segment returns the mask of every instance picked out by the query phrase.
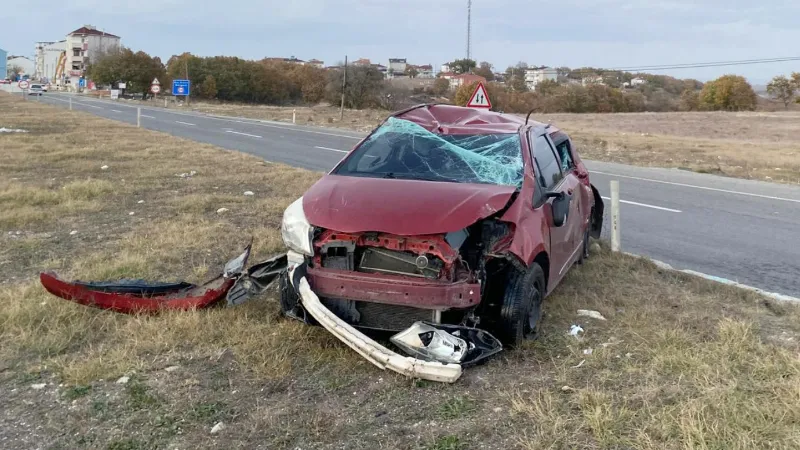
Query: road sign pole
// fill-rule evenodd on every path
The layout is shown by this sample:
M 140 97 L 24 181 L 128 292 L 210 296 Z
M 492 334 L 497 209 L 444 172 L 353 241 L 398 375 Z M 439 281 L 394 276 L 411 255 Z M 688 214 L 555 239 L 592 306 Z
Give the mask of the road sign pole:
M 612 228 L 612 251 L 619 252 L 621 248 L 620 217 L 619 180 L 611 180 L 610 184 L 611 190 L 611 206 Z

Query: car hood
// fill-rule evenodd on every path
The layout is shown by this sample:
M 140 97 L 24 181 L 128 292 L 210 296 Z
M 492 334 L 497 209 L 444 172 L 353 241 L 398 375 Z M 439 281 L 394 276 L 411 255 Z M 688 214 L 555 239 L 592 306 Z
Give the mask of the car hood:
M 506 206 L 515 191 L 515 187 L 481 184 L 472 184 L 326 175 L 304 194 L 303 203 L 304 211 L 310 225 L 347 233 L 371 231 L 410 236 L 447 233 L 465 228 L 479 220 L 492 215 Z

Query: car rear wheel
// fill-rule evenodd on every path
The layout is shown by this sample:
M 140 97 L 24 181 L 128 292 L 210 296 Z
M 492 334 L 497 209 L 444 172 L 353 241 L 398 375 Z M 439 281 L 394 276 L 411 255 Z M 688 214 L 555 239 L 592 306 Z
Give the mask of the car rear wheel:
M 527 338 L 536 338 L 542 313 L 542 305 L 545 293 L 545 278 L 543 269 L 536 263 L 532 263 L 526 270 L 513 270 L 509 272 L 507 285 L 504 296 L 497 333 L 503 343 L 510 347 L 518 346 Z

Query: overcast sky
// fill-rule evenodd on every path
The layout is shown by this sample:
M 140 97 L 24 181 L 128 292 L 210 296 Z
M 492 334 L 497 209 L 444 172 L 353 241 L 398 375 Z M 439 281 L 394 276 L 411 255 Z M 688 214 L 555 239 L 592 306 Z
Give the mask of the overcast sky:
M 466 0 L 279 0 L 196 1 L 182 0 L 141 0 L 133 2 L 100 0 L 41 1 L 17 6 L 11 2 L 0 9 L 0 47 L 14 54 L 32 55 L 35 41 L 61 40 L 65 34 L 87 23 L 122 37 L 122 45 L 166 58 L 186 50 L 201 56 L 224 55 L 254 58 L 273 56 L 323 59 L 329 65 L 345 58 L 366 58 L 385 64 L 390 57 L 408 58 L 409 63 L 438 65 L 465 55 L 466 29 Z M 473 59 L 490 61 L 498 70 L 522 60 L 532 65 L 623 67 L 800 56 L 800 1 L 796 0 L 572 0 L 537 2 L 528 0 L 473 0 Z M 760 84 L 777 74 L 800 70 L 800 61 L 773 64 L 671 71 L 662 73 L 705 80 L 727 73 L 739 73 Z

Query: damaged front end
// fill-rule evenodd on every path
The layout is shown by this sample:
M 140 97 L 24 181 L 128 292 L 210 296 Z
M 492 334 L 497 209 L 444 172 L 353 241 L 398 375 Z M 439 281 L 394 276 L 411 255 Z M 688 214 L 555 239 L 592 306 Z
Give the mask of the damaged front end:
M 307 258 L 308 281 L 324 305 L 344 321 L 359 328 L 394 332 L 404 330 L 416 322 L 459 324 L 475 326 L 479 323 L 483 299 L 491 274 L 508 265 L 513 257 L 509 251 L 513 226 L 493 219 L 486 219 L 462 230 L 438 235 L 400 236 L 387 233 L 345 233 L 328 230 L 318 230 L 313 240 L 314 256 Z
M 489 289 L 499 289 L 504 282 L 503 273 L 517 259 L 510 251 L 515 226 L 490 216 L 460 231 L 434 235 L 402 236 L 386 233 L 364 232 L 346 233 L 316 228 L 310 234 L 311 257 L 291 250 L 288 255 L 289 275 L 281 297 L 283 312 L 291 317 L 321 325 L 378 367 L 393 370 L 406 375 L 436 381 L 454 382 L 460 375 L 461 368 L 480 363 L 503 349 L 501 342 L 488 331 L 478 328 L 480 324 L 493 325 L 492 315 L 497 313 L 499 305 L 484 301 Z M 372 330 L 396 333 L 389 341 L 412 357 L 401 356 L 368 337 L 364 332 Z

